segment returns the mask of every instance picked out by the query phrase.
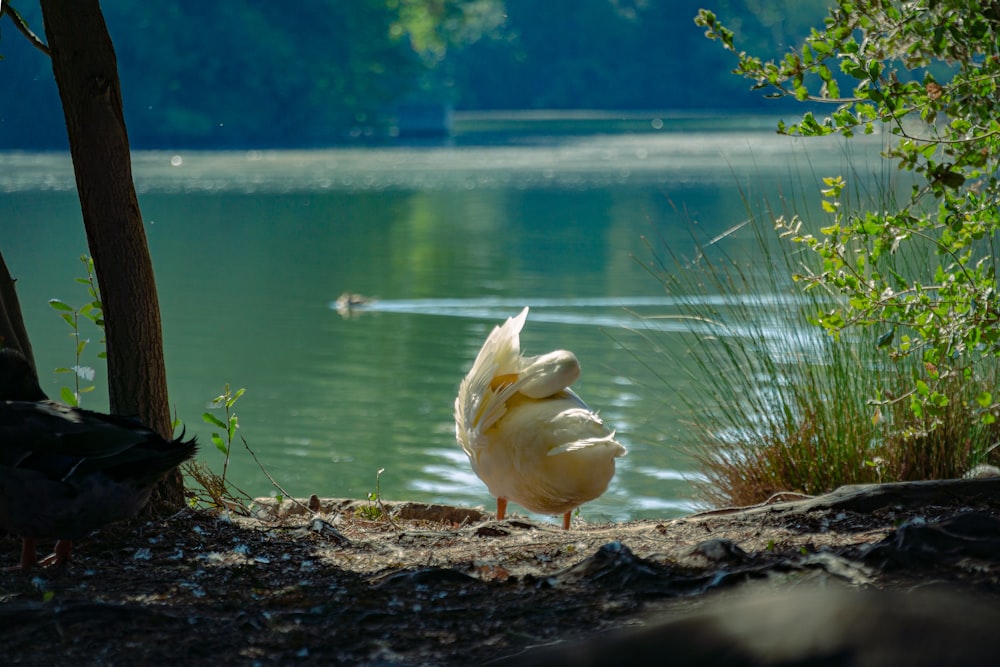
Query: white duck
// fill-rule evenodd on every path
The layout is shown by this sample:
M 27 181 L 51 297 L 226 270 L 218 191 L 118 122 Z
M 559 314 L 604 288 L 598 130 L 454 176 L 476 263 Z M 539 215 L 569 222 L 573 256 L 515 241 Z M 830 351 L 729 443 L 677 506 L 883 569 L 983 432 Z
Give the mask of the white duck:
M 572 352 L 561 350 L 535 357 L 525 357 L 520 352 L 519 335 L 528 315 L 528 307 L 491 332 L 462 383 L 455 403 L 456 437 L 469 459 L 474 472 L 485 482 L 491 494 L 497 498 L 497 520 L 504 518 L 508 501 L 512 501 L 533 512 L 563 516 L 563 528 L 568 530 L 574 509 L 604 493 L 615 471 L 615 458 L 627 453 L 603 422 L 569 387 L 580 376 L 580 364 Z

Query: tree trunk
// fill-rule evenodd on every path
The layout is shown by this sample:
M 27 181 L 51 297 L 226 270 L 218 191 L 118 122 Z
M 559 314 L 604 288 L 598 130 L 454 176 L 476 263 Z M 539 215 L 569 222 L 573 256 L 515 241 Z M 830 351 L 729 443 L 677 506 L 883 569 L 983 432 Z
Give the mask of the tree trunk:
M 0 347 L 6 347 L 19 350 L 25 357 L 37 375 L 32 348 L 25 328 L 18 298 L 16 292 L 14 280 L 11 276 L 2 254 L 0 252 Z
M 130 151 L 123 113 L 116 57 L 98 0 L 40 0 L 56 83 L 62 100 L 76 180 L 90 252 L 93 258 L 104 312 L 107 349 L 110 411 L 115 414 L 134 416 L 165 437 L 171 436 L 159 308 L 153 270 L 131 172 Z M 179 472 L 168 477 L 154 495 L 153 506 L 166 502 L 176 507 L 183 503 L 183 486 Z

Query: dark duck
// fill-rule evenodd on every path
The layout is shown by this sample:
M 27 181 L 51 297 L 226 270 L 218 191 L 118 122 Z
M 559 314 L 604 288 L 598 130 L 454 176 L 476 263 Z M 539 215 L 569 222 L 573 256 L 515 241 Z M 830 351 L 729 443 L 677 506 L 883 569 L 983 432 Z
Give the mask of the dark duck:
M 26 571 L 36 565 L 62 565 L 70 559 L 72 542 L 109 523 L 134 517 L 145 505 L 157 480 L 195 454 L 197 440 L 166 440 L 136 420 L 71 407 L 49 400 L 39 385 L 35 373 L 23 355 L 14 349 L 0 349 L 0 527 L 23 538 L 20 568 Z M 36 539 L 57 539 L 55 553 L 39 562 L 36 555 Z

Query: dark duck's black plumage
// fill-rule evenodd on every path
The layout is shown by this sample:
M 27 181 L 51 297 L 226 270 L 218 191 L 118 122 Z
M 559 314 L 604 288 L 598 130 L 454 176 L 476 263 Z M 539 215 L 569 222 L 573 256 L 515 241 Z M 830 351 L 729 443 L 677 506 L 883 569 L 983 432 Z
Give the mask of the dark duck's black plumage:
M 167 440 L 135 420 L 70 407 L 48 400 L 28 363 L 18 351 L 0 348 L 0 527 L 23 538 L 21 566 L 25 570 L 36 564 L 35 539 L 58 539 L 53 561 L 59 565 L 69 558 L 73 541 L 106 524 L 135 516 L 148 501 L 152 488 L 163 475 L 196 454 L 196 440 Z

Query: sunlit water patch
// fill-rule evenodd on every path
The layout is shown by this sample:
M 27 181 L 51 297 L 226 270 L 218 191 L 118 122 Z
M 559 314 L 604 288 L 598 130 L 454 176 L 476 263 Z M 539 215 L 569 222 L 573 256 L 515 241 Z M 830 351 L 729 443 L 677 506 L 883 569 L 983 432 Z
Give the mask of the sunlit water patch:
M 694 185 L 725 182 L 751 174 L 791 171 L 821 162 L 844 162 L 842 150 L 814 151 L 807 160 L 804 139 L 781 136 L 770 130 L 744 133 L 676 133 L 539 138 L 530 144 L 479 146 L 460 145 L 341 148 L 290 151 L 260 150 L 230 151 L 137 151 L 133 153 L 134 179 L 139 192 L 210 192 L 283 193 L 334 190 L 445 189 L 480 190 L 551 187 L 577 189 L 641 185 Z M 45 190 L 72 190 L 76 185 L 67 153 L 0 152 L 0 191 Z M 865 139 L 874 148 L 877 140 Z M 813 138 L 814 147 L 823 142 Z

